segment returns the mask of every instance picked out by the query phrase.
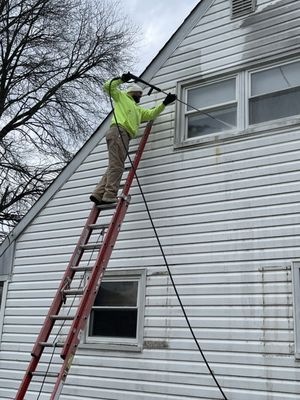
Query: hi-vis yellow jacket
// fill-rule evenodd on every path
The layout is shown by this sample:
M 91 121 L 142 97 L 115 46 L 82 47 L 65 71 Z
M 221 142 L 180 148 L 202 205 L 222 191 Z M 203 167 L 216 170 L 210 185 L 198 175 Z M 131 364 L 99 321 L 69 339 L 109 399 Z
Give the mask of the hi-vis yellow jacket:
M 120 90 L 118 86 L 124 83 L 121 79 L 117 79 L 119 80 L 108 81 L 104 83 L 103 89 L 113 98 L 114 102 L 115 113 L 118 124 L 122 126 L 130 135 L 133 139 L 136 135 L 141 122 L 149 121 L 154 119 L 164 110 L 165 106 L 163 103 L 153 108 L 149 109 L 145 109 L 140 106 L 134 101 L 132 97 L 125 92 Z M 113 117 L 110 125 L 115 125 L 116 123 L 115 117 Z

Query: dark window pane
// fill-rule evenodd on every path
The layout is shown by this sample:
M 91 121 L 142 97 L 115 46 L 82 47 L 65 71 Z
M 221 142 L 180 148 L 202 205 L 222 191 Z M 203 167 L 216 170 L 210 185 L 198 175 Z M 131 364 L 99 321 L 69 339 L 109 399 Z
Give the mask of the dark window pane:
M 125 310 L 115 309 L 102 309 L 98 310 L 93 310 L 91 314 L 90 323 L 89 336 L 115 337 L 132 338 L 136 338 L 137 322 L 137 309 L 129 309 Z
M 230 130 L 231 128 L 220 121 L 223 121 L 235 127 L 237 119 L 237 109 L 236 105 L 232 105 L 208 113 L 219 120 L 216 120 L 206 115 L 202 114 L 196 114 L 198 115 L 188 117 L 188 138 L 191 138 L 212 133 Z
M 255 124 L 267 121 L 275 120 L 296 115 L 300 115 L 300 87 L 287 91 L 284 91 L 260 96 L 250 100 L 249 120 L 250 124 Z
M 97 296 L 94 305 L 97 306 L 137 306 L 137 301 L 138 281 L 133 281 L 122 282 L 116 281 L 106 282 L 102 282 Z
M 3 290 L 3 282 L 0 282 L 0 309 L 1 307 L 2 296 Z

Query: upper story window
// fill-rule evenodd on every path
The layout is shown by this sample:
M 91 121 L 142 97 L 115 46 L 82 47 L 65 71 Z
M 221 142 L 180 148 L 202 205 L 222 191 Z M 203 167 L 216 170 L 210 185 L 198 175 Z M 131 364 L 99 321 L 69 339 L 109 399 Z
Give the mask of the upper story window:
M 231 12 L 232 18 L 238 18 L 254 12 L 256 7 L 256 0 L 231 0 Z
M 178 108 L 176 130 L 176 145 L 178 146 L 209 142 L 218 139 L 226 138 L 243 133 L 300 123 L 300 61 L 293 61 L 287 63 L 279 64 L 264 68 L 241 71 L 233 75 L 222 78 L 214 78 L 198 83 L 189 82 L 179 87 L 180 91 L 179 96 L 185 100 L 185 105 L 176 103 Z
M 106 276 L 101 284 L 90 315 L 86 339 L 86 343 L 109 344 L 109 347 L 120 345 L 126 345 L 137 346 L 142 344 L 143 319 L 145 290 L 145 275 L 144 271 L 127 271 L 127 275 L 117 275 L 115 274 L 110 276 L 106 272 Z
M 193 107 L 189 106 L 186 107 L 187 140 L 188 139 L 198 136 L 230 129 L 230 126 L 236 126 L 237 116 L 236 80 L 236 78 L 231 78 L 222 81 L 218 81 L 210 83 L 197 87 L 187 88 L 187 103 L 194 106 Z M 203 112 L 200 112 L 194 109 L 196 108 Z M 219 121 L 225 121 L 227 124 L 223 123 Z
M 249 102 L 249 124 L 255 124 L 288 117 L 300 114 L 300 62 L 295 62 L 284 65 L 278 66 L 262 71 L 251 73 L 251 92 Z

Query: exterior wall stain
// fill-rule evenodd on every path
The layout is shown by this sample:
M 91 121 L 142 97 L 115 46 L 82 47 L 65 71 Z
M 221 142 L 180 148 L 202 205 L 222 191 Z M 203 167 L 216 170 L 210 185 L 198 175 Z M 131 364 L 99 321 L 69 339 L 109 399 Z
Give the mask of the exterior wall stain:
M 299 47 L 300 33 L 300 27 L 298 25 L 290 29 L 288 27 L 288 17 L 285 17 L 285 13 L 289 15 L 292 22 L 296 18 L 300 19 L 300 10 L 298 2 L 291 0 L 280 0 L 279 2 L 274 2 L 246 17 L 241 23 L 240 27 L 244 32 L 245 43 L 242 53 L 244 61 L 256 60 L 261 62 L 267 57 L 274 57 L 275 53 L 281 56 L 286 52 L 295 47 Z M 286 30 L 277 31 L 281 23 L 280 18 L 286 25 Z M 285 10 L 285 12 L 279 8 L 282 6 L 289 6 Z
M 166 349 L 170 346 L 168 346 L 168 342 L 165 340 L 145 340 L 143 343 L 143 348 L 146 349 Z

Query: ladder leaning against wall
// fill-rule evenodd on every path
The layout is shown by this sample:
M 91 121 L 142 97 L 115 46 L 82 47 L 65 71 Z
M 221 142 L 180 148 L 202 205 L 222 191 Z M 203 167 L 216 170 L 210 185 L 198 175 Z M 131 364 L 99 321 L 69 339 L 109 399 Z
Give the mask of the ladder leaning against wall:
M 130 188 L 150 133 L 153 122 L 151 120 L 146 127 L 130 169 L 121 195 L 116 203 L 93 206 L 87 220 L 60 284 L 31 353 L 32 357 L 22 382 L 14 400 L 23 400 L 34 376 L 52 377 L 56 379 L 51 395 L 50 400 L 58 400 L 69 371 L 80 340 L 80 336 L 86 325 L 90 313 L 115 244 L 130 201 Z M 37 370 L 43 352 L 46 347 L 62 348 L 60 355 L 62 361 L 60 371 L 56 373 L 47 373 Z M 85 250 L 95 247 L 95 243 L 89 245 L 89 240 L 93 232 L 98 229 L 102 231 L 104 235 L 95 263 L 92 267 L 79 265 Z M 56 321 L 67 320 L 72 321 L 65 343 L 47 342 Z M 72 316 L 66 316 L 59 314 L 63 304 L 68 296 L 81 296 L 76 314 Z M 77 272 L 86 272 L 90 272 L 86 285 L 81 288 L 72 288 L 72 282 Z M 110 223 L 106 225 L 101 224 L 97 221 L 103 210 L 114 210 Z

